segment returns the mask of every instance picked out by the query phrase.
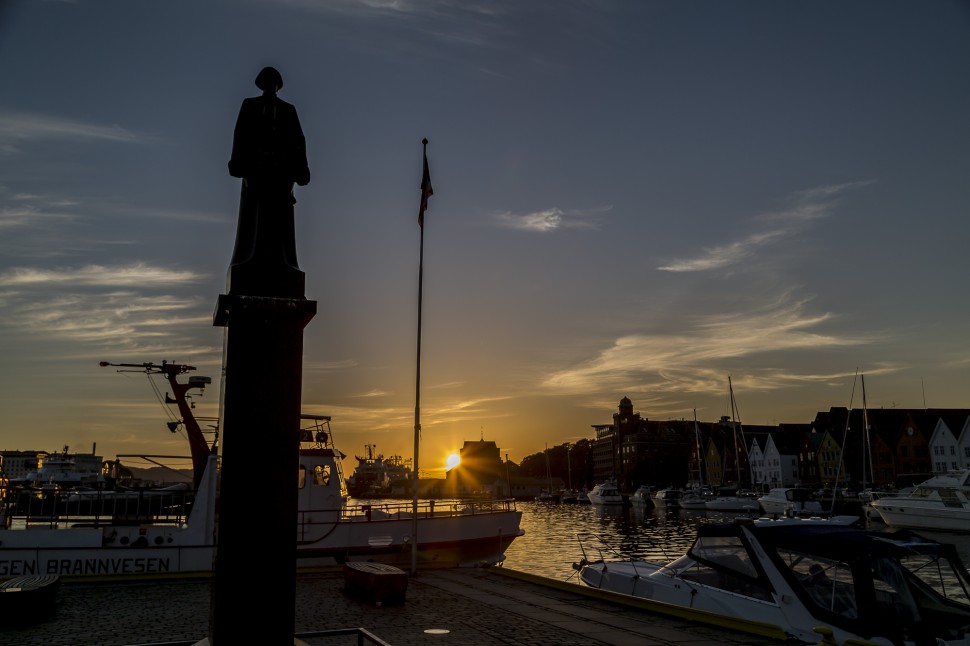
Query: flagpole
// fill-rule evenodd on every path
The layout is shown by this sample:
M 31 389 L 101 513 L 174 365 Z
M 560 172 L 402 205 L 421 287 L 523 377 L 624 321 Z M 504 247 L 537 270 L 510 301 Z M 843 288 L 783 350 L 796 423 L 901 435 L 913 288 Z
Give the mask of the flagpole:
M 427 200 L 433 193 L 431 185 L 427 160 L 427 149 L 428 139 L 424 137 L 422 141 L 423 147 L 423 170 L 421 186 L 422 195 L 419 212 L 420 240 L 418 284 L 416 381 L 415 398 L 412 486 L 413 498 L 412 502 L 411 569 L 411 575 L 417 574 L 418 526 L 419 466 L 419 444 L 421 426 L 420 419 L 420 391 L 423 281 L 424 214 L 427 208 Z

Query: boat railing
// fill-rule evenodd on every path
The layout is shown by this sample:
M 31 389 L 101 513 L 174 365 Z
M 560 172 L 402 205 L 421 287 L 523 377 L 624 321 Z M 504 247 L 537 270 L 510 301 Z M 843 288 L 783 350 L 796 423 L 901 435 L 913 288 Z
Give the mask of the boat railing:
M 9 527 L 29 529 L 80 526 L 93 526 L 128 525 L 145 523 L 182 525 L 186 522 L 194 499 L 194 493 L 187 489 L 78 490 L 49 491 L 25 486 L 10 494 L 4 504 L 4 518 Z
M 636 564 L 645 560 L 626 549 L 615 545 L 616 536 L 608 533 L 593 532 L 591 533 L 578 533 L 577 538 L 579 542 L 583 563 L 607 562 L 607 560 L 629 562 L 636 569 Z M 662 542 L 651 542 L 652 546 L 659 550 L 665 562 L 671 561 L 671 557 L 667 553 Z
M 339 517 L 342 522 L 371 522 L 412 519 L 415 511 L 413 501 L 375 502 L 346 506 L 339 510 L 331 509 L 300 509 L 299 514 L 300 524 L 313 524 L 312 519 L 328 518 L 335 519 Z M 425 500 L 419 501 L 416 509 L 418 518 L 439 518 L 516 512 L 516 502 L 512 499 L 477 499 L 473 500 L 449 499 L 447 500 Z

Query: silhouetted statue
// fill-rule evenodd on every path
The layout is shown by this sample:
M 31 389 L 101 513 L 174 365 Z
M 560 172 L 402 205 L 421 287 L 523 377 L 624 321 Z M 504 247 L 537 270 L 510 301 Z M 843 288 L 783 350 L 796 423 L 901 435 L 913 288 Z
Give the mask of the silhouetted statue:
M 266 283 L 274 277 L 285 282 L 286 266 L 299 271 L 295 242 L 293 183 L 304 186 L 310 181 L 305 140 L 295 107 L 275 96 L 284 84 L 276 68 L 266 67 L 257 76 L 255 83 L 263 95 L 244 99 L 236 122 L 231 158 L 228 164 L 230 176 L 243 178 L 236 238 L 230 269 L 230 283 L 235 278 L 237 293 L 241 288 L 246 294 L 290 296 L 290 294 L 266 294 L 274 289 Z

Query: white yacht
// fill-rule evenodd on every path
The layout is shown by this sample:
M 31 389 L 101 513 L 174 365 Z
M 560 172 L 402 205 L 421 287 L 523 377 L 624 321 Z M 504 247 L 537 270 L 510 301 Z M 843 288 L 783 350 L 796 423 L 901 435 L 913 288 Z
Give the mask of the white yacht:
M 906 530 L 894 532 L 873 532 L 850 526 L 858 517 L 785 518 L 699 525 L 697 538 L 685 555 L 669 563 L 628 559 L 604 560 L 583 547 L 583 560 L 573 565 L 584 584 L 604 592 L 634 598 L 646 609 L 791 642 L 829 644 L 874 644 L 954 646 L 970 644 L 970 578 L 954 546 L 931 541 Z
M 970 468 L 958 471 L 937 475 L 919 484 L 911 494 L 897 496 L 883 495 L 871 502 L 871 506 L 888 526 L 896 528 L 904 528 L 961 532 L 970 533 Z
M 589 502 L 596 505 L 623 505 L 623 497 L 614 481 L 608 481 L 596 485 L 588 493 Z
M 768 493 L 758 498 L 758 502 L 763 512 L 768 515 L 818 515 L 824 512 L 821 503 L 813 499 L 809 490 L 801 488 L 789 487 L 771 488 Z

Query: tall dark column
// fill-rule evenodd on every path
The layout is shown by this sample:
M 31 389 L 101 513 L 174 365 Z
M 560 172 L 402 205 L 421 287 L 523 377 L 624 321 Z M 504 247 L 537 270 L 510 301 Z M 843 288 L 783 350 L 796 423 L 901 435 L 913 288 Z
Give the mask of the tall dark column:
M 297 490 L 302 379 L 303 330 L 316 312 L 316 302 L 304 299 L 304 274 L 296 264 L 292 183 L 306 184 L 309 180 L 302 133 L 294 109 L 274 96 L 283 83 L 277 71 L 266 68 L 256 80 L 264 96 L 245 100 L 237 122 L 230 173 L 243 178 L 236 242 L 229 270 L 227 294 L 220 295 L 213 324 L 227 327 L 216 567 L 211 608 L 209 643 L 213 646 L 248 644 L 292 646 L 295 614 Z

